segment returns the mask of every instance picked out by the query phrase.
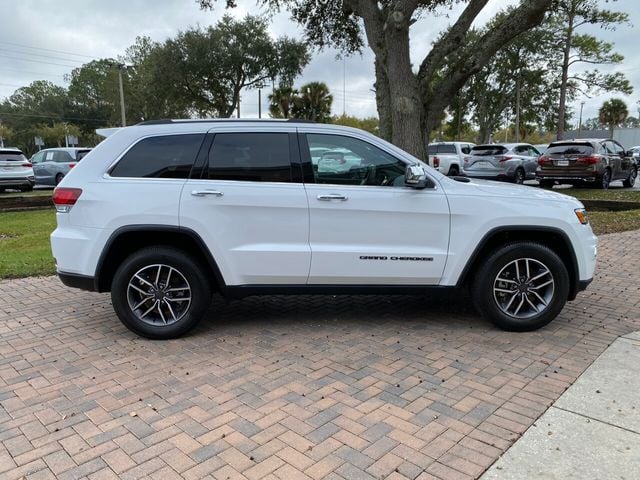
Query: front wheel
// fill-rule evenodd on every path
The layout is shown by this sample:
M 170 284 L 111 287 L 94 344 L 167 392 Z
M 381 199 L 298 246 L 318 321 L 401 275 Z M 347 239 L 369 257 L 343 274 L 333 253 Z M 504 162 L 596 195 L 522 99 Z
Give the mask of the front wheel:
M 568 298 L 569 290 L 569 276 L 565 265 L 556 253 L 544 245 L 532 242 L 518 242 L 505 245 L 496 249 L 475 274 L 471 288 L 472 299 L 480 313 L 500 328 L 511 331 L 530 331 L 540 328 L 553 320 L 563 308 Z
M 153 339 L 167 339 L 179 337 L 189 331 L 200 321 L 211 302 L 211 289 L 205 274 L 192 257 L 177 249 L 168 247 L 149 247 L 135 252 L 124 261 L 117 270 L 112 281 L 111 293 L 114 310 L 124 325 L 132 331 L 142 336 Z
M 631 188 L 634 186 L 637 176 L 637 170 L 636 168 L 632 168 L 632 170 L 628 178 L 623 181 L 623 186 L 626 188 Z

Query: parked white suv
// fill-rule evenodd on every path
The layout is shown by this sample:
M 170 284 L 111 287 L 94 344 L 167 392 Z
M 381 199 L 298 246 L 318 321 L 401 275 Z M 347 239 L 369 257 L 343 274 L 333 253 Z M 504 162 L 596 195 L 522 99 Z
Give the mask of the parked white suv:
M 428 145 L 427 149 L 429 165 L 445 175 L 452 176 L 456 176 L 463 173 L 464 158 L 468 155 L 475 144 L 466 142 L 435 142 Z
M 102 292 L 110 291 L 116 313 L 126 326 L 140 335 L 156 339 L 180 336 L 194 326 L 207 311 L 213 291 L 232 297 L 262 294 L 297 294 L 418 293 L 447 288 L 469 288 L 478 311 L 504 329 L 523 331 L 548 324 L 592 279 L 598 247 L 581 202 L 554 192 L 492 182 L 449 179 L 395 146 L 360 130 L 338 126 L 287 121 L 155 121 L 117 130 L 83 159 L 63 180 L 54 192 L 58 226 L 50 238 L 59 276 L 66 285 Z

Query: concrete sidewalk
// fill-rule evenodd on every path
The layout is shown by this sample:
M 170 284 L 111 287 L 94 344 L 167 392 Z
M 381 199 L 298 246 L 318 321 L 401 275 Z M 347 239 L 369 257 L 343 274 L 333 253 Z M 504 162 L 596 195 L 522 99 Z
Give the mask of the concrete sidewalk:
M 480 479 L 501 479 L 637 479 L 640 475 L 640 332 L 636 332 L 617 339 L 585 372 L 526 432 Z

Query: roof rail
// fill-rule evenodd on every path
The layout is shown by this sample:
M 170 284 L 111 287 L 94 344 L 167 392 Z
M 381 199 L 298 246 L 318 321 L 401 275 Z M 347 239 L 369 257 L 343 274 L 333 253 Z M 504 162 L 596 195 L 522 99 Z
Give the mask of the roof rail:
M 316 123 L 315 121 L 311 120 L 290 118 L 292 119 L 254 119 L 244 118 L 240 119 L 230 118 L 216 118 L 214 119 L 163 119 L 149 120 L 137 123 L 136 126 L 156 125 L 160 125 L 176 123 L 204 123 L 227 122 L 269 122 L 280 123 L 284 122 L 295 123 Z

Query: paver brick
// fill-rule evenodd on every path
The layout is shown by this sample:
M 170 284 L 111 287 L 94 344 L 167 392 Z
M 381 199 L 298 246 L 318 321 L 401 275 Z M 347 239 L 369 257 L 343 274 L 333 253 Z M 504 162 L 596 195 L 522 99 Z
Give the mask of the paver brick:
M 591 287 L 566 306 L 554 323 L 534 333 L 504 333 L 478 317 L 465 296 L 430 298 L 396 296 L 260 297 L 228 302 L 215 297 L 209 316 L 190 336 L 167 342 L 151 342 L 131 334 L 115 318 L 108 295 L 67 289 L 54 276 L 0 281 L 0 470 L 1 478 L 207 478 L 274 479 L 305 478 L 335 480 L 363 478 L 461 479 L 477 477 L 521 435 L 615 338 L 640 329 L 640 270 L 627 259 L 640 240 L 640 231 L 601 236 L 598 271 Z

